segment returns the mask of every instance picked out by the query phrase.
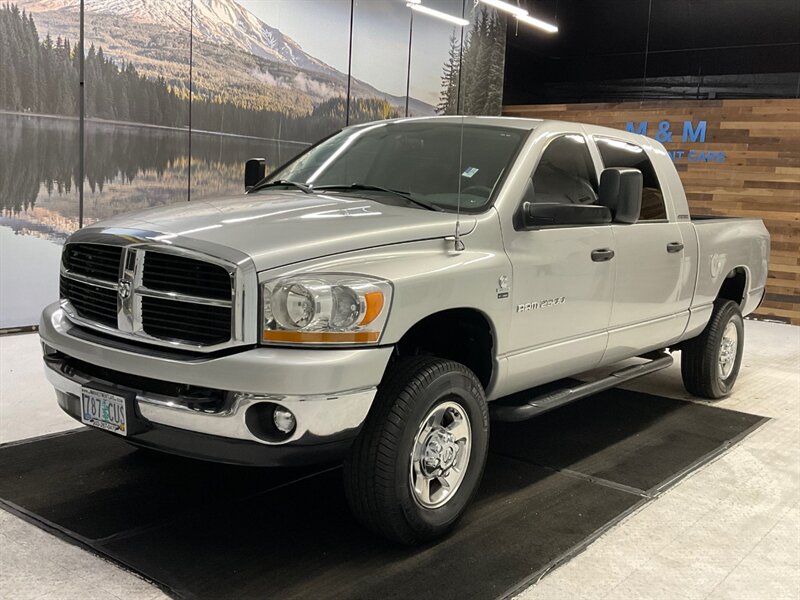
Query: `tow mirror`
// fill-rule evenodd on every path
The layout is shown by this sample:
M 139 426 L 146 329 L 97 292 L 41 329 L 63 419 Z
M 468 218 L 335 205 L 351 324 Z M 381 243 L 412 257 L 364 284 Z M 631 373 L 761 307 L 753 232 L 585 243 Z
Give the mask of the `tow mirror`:
M 265 177 L 266 173 L 266 162 L 265 158 L 251 158 L 245 162 L 244 181 L 245 191 L 248 191 Z
M 629 224 L 636 223 L 640 216 L 642 199 L 643 180 L 641 171 L 631 168 L 606 168 L 601 175 L 599 190 L 599 204 L 610 208 L 614 223 L 625 223 Z
M 524 224 L 527 229 L 535 229 L 543 227 L 579 225 L 585 225 L 606 224 L 611 222 L 611 211 L 605 206 L 558 203 L 538 203 L 524 202 L 523 207 L 523 214 Z

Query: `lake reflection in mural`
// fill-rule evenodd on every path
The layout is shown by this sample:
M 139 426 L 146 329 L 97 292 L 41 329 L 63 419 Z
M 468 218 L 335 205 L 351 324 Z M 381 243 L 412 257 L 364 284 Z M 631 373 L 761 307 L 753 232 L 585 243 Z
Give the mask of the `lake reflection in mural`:
M 48 246 L 60 245 L 79 225 L 79 123 L 77 119 L 0 113 L 0 252 L 2 256 L 0 275 L 0 328 L 28 325 L 38 322 L 38 313 L 45 304 L 56 299 L 59 250 Z M 182 130 L 88 121 L 86 125 L 84 199 L 84 226 L 117 214 L 186 200 L 189 195 L 189 132 Z M 243 162 L 253 156 L 265 157 L 270 168 L 281 164 L 303 149 L 306 145 L 213 134 L 192 131 L 191 199 L 242 193 Z M 39 238 L 34 242 L 23 238 Z

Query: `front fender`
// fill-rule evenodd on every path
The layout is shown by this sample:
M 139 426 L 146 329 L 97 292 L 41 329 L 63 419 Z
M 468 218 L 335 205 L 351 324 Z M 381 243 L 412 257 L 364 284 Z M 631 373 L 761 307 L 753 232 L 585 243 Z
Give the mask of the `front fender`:
M 469 235 L 463 237 L 465 250 L 455 252 L 453 239 L 439 238 L 362 250 L 293 265 L 287 268 L 273 270 L 259 274 L 261 280 L 293 274 L 336 272 L 358 273 L 383 278 L 391 281 L 394 287 L 394 295 L 387 324 L 380 342 L 383 346 L 396 344 L 410 328 L 423 319 L 435 313 L 454 308 L 471 308 L 485 314 L 496 334 L 495 351 L 499 356 L 506 352 L 507 334 L 512 309 L 510 289 L 512 273 L 510 262 L 503 249 L 496 212 L 490 211 L 479 218 L 479 223 Z M 505 276 L 508 288 L 501 288 L 500 278 Z

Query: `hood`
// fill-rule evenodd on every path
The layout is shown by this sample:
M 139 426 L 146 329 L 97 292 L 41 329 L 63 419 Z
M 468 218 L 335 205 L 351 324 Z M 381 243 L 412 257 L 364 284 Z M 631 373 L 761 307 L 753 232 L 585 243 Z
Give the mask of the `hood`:
M 155 233 L 153 239 L 181 246 L 182 240 L 198 240 L 235 249 L 251 257 L 259 271 L 316 258 L 367 248 L 420 240 L 452 236 L 455 230 L 456 214 L 418 208 L 388 205 L 372 200 L 340 194 L 305 194 L 299 191 L 274 191 L 189 202 L 122 215 L 92 226 L 93 229 L 117 228 L 146 230 Z M 471 215 L 461 215 L 461 233 L 467 235 L 474 227 L 477 219 Z

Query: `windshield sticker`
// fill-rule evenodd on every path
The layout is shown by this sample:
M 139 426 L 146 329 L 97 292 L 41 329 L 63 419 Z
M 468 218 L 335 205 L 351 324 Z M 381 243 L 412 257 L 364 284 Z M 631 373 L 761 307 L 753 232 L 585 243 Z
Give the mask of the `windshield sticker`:
M 473 167 L 468 167 L 462 174 L 463 177 L 470 178 L 474 176 L 479 170 L 479 168 Z

